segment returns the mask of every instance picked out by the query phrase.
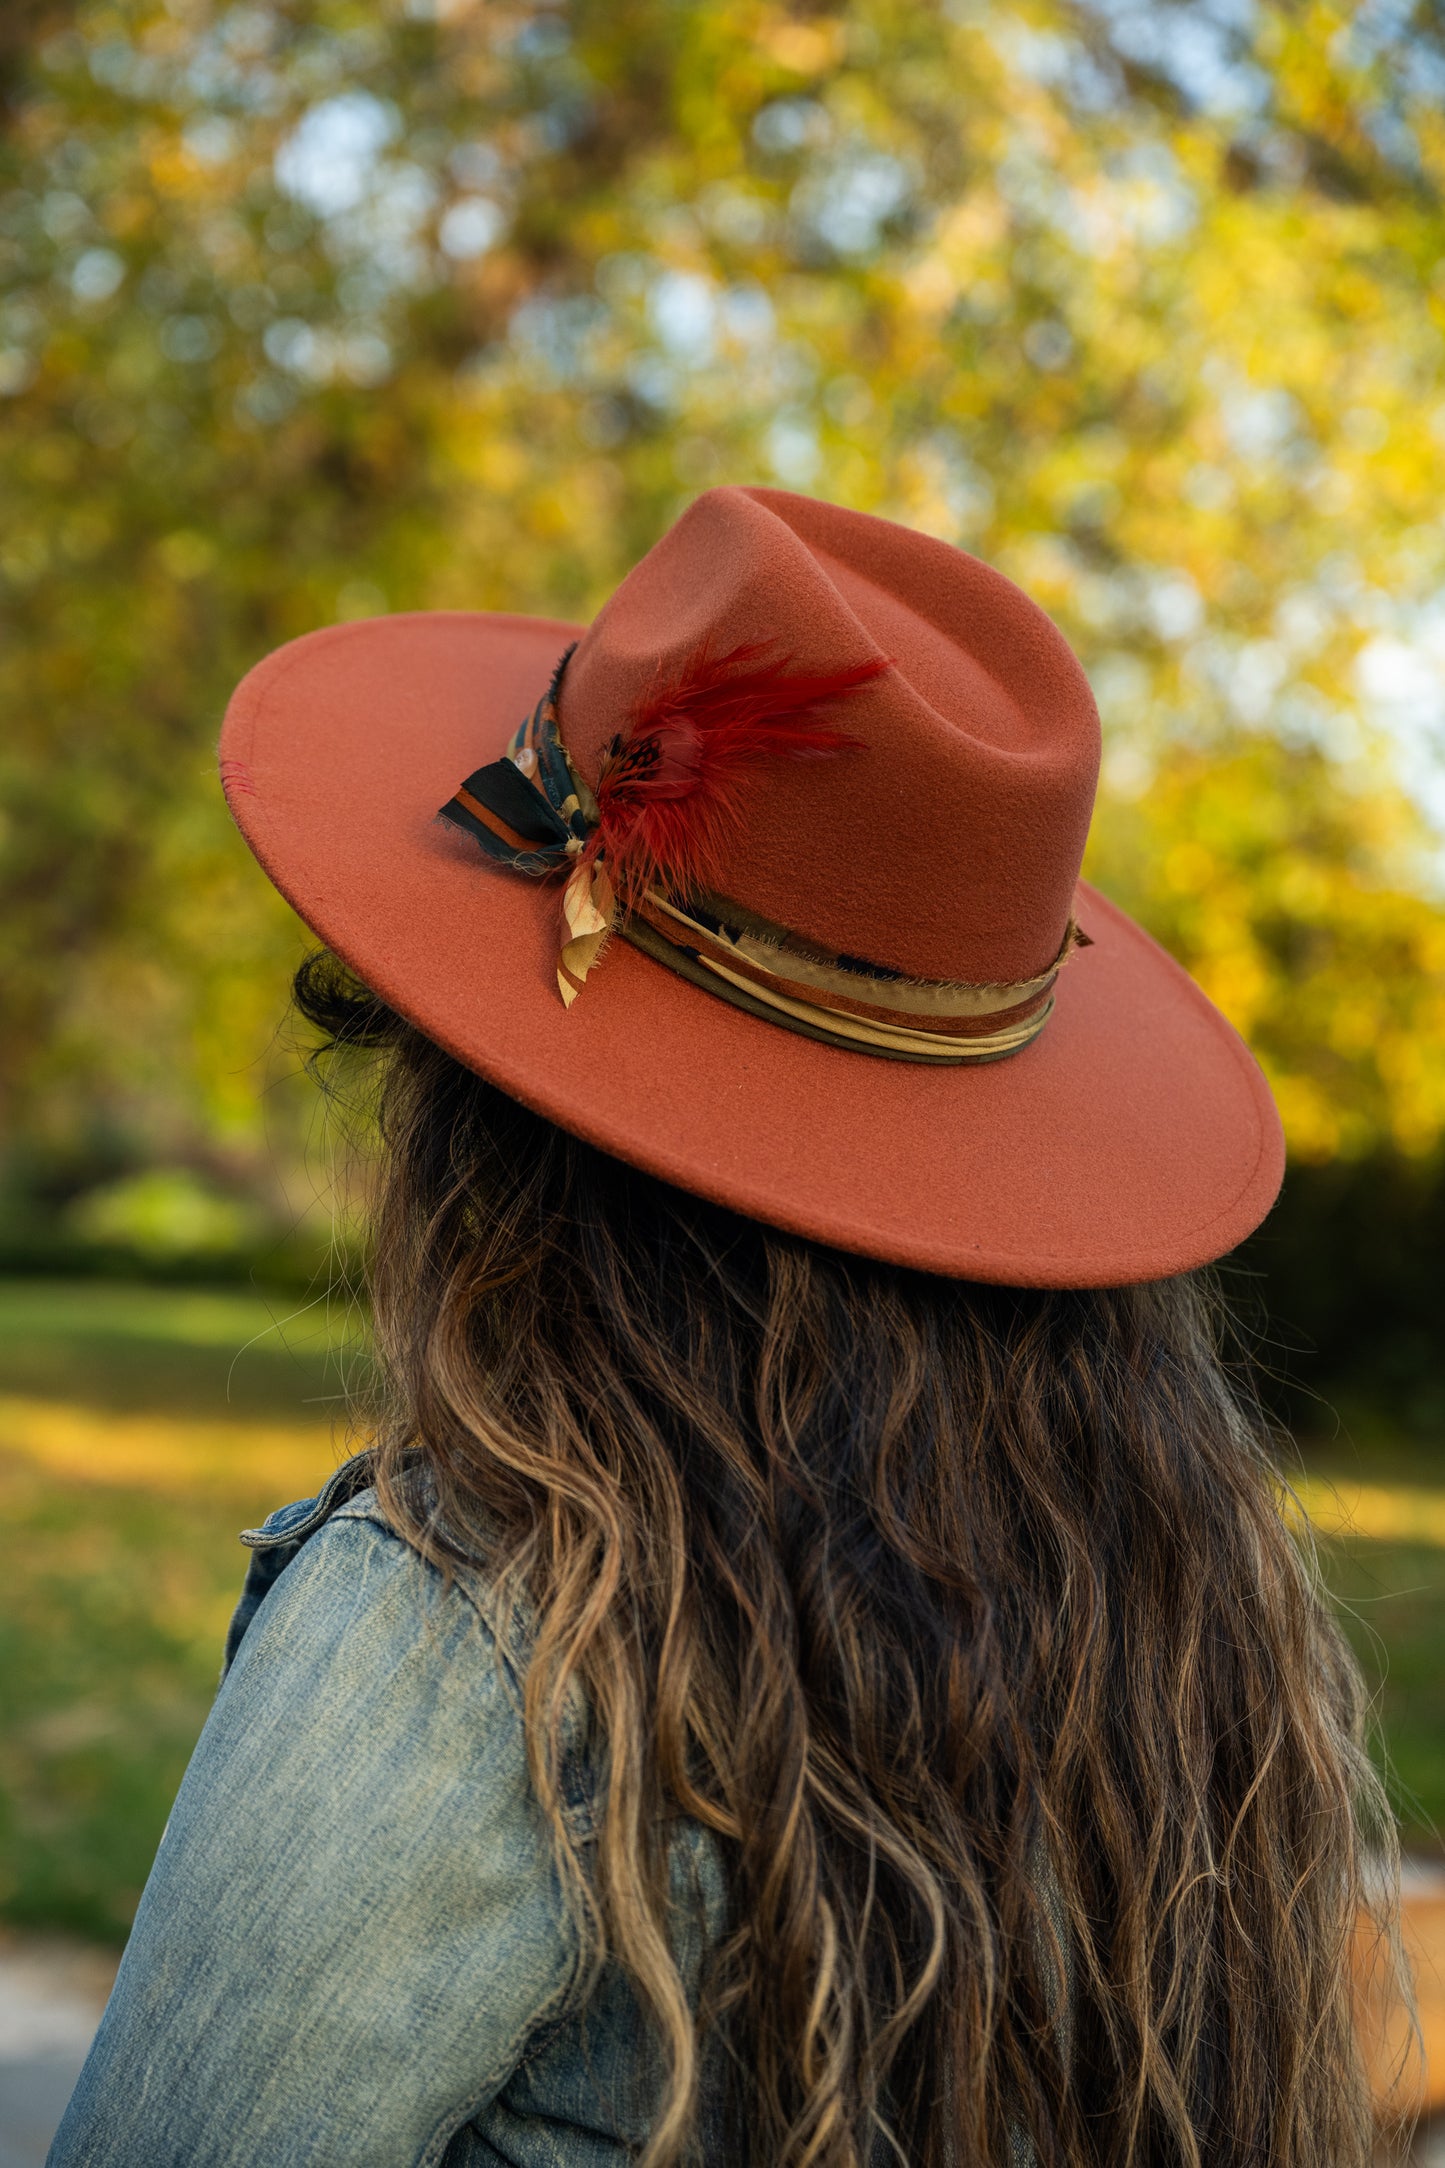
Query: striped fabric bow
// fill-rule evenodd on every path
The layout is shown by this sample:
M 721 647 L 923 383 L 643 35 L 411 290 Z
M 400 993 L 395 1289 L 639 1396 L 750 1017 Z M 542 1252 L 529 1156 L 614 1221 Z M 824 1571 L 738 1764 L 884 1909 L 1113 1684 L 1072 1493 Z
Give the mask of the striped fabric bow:
M 571 869 L 562 897 L 565 935 L 558 966 L 558 985 L 565 1005 L 570 1006 L 616 919 L 616 900 L 605 865 L 587 847 L 597 828 L 598 807 L 591 791 L 572 770 L 557 732 L 556 693 L 573 648 L 563 655 L 541 700 L 514 734 L 503 757 L 471 773 L 440 812 L 442 817 L 471 835 L 487 856 L 517 872 L 543 878 Z

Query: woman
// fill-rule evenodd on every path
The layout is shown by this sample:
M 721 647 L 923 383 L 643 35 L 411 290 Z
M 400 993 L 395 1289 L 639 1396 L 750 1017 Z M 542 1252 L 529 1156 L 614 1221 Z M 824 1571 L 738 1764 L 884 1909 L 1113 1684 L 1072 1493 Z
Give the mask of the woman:
M 1044 615 L 988 567 L 890 524 L 775 491 L 715 490 L 696 502 L 586 629 L 467 615 L 389 620 L 303 639 L 251 673 L 227 716 L 221 771 L 247 841 L 329 948 L 300 970 L 297 1000 L 333 1048 L 379 1062 L 373 1297 L 386 1394 L 374 1446 L 258 1534 L 222 1689 L 170 1821 L 107 2016 L 51 2158 L 69 2164 L 752 2163 L 758 2168 L 1013 2163 L 1363 2165 L 1372 2131 L 1351 2006 L 1350 1949 L 1391 1850 L 1388 1817 L 1361 1747 L 1361 1684 L 1282 1512 L 1263 1422 L 1223 1355 L 1207 1266 L 1261 1220 L 1283 1156 L 1268 1088 L 1230 1028 L 1170 960 L 1076 876 L 1097 773 L 1097 719 L 1080 669 Z

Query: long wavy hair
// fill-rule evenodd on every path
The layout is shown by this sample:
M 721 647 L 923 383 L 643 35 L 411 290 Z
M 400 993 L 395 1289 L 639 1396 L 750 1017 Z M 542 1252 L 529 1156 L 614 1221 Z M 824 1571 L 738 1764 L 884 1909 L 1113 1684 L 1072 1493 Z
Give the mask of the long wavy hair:
M 1350 1985 L 1360 1919 L 1390 1913 L 1391 1820 L 1362 1745 L 1363 1687 L 1287 1506 L 1266 1423 L 1220 1343 L 1219 1302 L 1205 1278 L 1061 1293 L 956 1283 L 833 1251 L 743 1219 L 630 1169 L 529 1113 L 404 1024 L 323 952 L 297 974 L 296 1001 L 331 1049 L 369 1047 L 382 1148 L 371 1220 L 371 1289 L 384 1388 L 375 1463 L 382 1498 L 397 1528 L 425 1554 L 472 1555 L 526 1599 L 536 1623 L 524 1698 L 533 1778 L 588 1948 L 626 1968 L 663 2072 L 643 2168 L 694 2158 L 702 2036 L 717 2027 L 731 2047 L 736 2159 L 764 2168 L 976 2168 L 1034 2157 L 1041 2168 L 1360 2168 L 1373 2134 Z M 668 1836 L 681 1816 L 714 1831 L 726 1868 L 730 1918 L 695 2011 L 678 1970 L 669 1925 Z M 605 1805 L 593 1859 L 579 1858 L 560 1807 L 558 1742 L 582 1687 Z M 420 1458 L 431 1479 L 426 1513 L 407 1474 Z

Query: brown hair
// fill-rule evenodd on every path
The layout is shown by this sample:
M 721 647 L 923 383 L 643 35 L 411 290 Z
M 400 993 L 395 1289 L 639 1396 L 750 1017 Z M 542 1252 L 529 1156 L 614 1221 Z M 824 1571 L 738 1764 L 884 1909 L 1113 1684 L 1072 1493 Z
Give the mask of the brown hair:
M 336 1044 L 387 1048 L 376 1106 L 383 1143 L 371 1279 L 386 1390 L 377 1479 L 394 1522 L 423 1551 L 470 1550 L 529 1603 L 537 1621 L 525 1695 L 533 1775 L 590 1948 L 624 1965 L 654 2030 L 665 2075 L 645 2168 L 685 2160 L 696 2110 L 699 2032 L 669 1942 L 666 1838 L 679 1815 L 716 1831 L 729 1874 L 730 1931 L 713 1958 L 701 2023 L 723 2028 L 734 2051 L 737 2157 L 767 2168 L 859 2168 L 883 2156 L 923 2168 L 1006 2162 L 1024 2135 L 1040 2163 L 1355 2168 L 1370 2157 L 1370 2113 L 1351 2009 L 1351 1939 L 1371 1904 L 1388 1913 L 1390 1818 L 1362 1747 L 1362 1684 L 1283 1506 L 1263 1418 L 1220 1348 L 1218 1303 L 1203 1279 L 1064 1293 L 961 1284 L 830 1251 L 730 1214 L 615 1162 L 523 1109 L 403 1024 L 323 954 L 297 975 L 299 1007 Z M 560 1809 L 557 1762 L 565 1701 L 580 1683 L 591 1712 L 606 1801 L 594 1862 L 578 1859 Z M 435 1515 L 420 1515 L 402 1471 L 420 1455 L 434 1484 Z

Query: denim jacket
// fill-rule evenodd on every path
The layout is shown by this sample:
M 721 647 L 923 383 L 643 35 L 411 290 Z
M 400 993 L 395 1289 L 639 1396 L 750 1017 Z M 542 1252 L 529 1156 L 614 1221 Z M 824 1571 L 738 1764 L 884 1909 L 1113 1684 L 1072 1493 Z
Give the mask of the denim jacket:
M 254 1555 L 227 1645 L 227 1670 L 160 1844 L 110 2003 L 49 2156 L 48 2168 L 604 2168 L 628 2159 L 649 2129 L 657 2066 L 625 1978 L 611 1965 L 589 1982 L 555 1870 L 549 1832 L 528 1776 L 520 1695 L 526 1624 L 501 1612 L 484 1575 L 464 1572 L 448 1583 L 386 1526 L 362 1463 L 351 1462 L 315 1498 L 282 1509 L 247 1539 Z M 676 1951 L 694 1995 L 706 1950 L 725 1925 L 725 1876 L 715 1840 L 695 1823 L 678 1823 L 671 1844 Z M 594 1807 L 579 1731 L 564 1744 L 564 1810 L 585 1849 Z M 715 2116 L 705 2057 L 700 2153 L 707 2164 L 728 2159 Z

